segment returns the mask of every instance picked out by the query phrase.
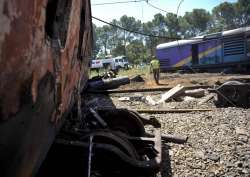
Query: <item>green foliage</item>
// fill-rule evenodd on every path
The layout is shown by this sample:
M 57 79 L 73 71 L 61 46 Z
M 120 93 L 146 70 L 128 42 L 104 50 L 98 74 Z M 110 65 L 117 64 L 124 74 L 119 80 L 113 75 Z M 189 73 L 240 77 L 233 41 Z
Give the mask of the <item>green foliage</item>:
M 96 41 L 97 45 L 102 46 L 104 49 L 104 54 L 107 55 L 107 49 L 109 44 L 110 36 L 110 30 L 111 30 L 110 26 L 106 25 L 102 26 L 104 27 L 97 27 L 96 29 L 96 33 L 97 39 Z
M 93 34 L 93 56 L 95 59 L 97 55 L 100 50 L 101 46 L 101 45 L 97 43 L 97 39 L 96 28 L 97 28 L 95 24 L 92 24 Z
M 221 28 L 228 29 L 235 28 L 236 26 L 236 12 L 235 5 L 231 3 L 225 2 L 224 2 L 213 9 L 213 15 L 215 16 L 215 20 L 214 22 L 221 30 Z
M 184 16 L 184 18 L 189 25 L 188 32 L 189 33 L 194 36 L 202 32 L 206 32 L 207 29 L 210 21 L 211 17 L 210 13 L 203 9 L 193 9 L 193 11 L 191 12 L 186 12 Z
M 180 32 L 180 27 L 179 20 L 176 14 L 172 13 L 167 13 L 165 19 L 166 24 L 168 31 L 169 36 L 172 37 L 178 37 L 177 33 L 178 33 L 179 30 Z
M 124 52 L 125 46 L 120 42 L 118 42 L 116 46 L 111 52 L 112 55 L 115 56 L 119 56 L 124 54 Z
M 250 25 L 250 0 L 238 0 L 238 1 L 235 5 L 237 20 L 238 20 L 238 24 L 241 26 L 245 26 Z

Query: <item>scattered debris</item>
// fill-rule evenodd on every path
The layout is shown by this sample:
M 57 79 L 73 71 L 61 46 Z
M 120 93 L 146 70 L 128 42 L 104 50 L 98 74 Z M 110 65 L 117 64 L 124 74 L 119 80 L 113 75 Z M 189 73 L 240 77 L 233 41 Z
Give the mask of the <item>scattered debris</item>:
M 218 100 L 214 103 L 219 107 L 231 106 L 247 108 L 250 107 L 250 83 L 245 83 L 237 81 L 229 81 L 227 82 L 226 82 L 217 88 L 215 89 L 211 89 L 208 91 L 217 93 Z
M 103 79 L 109 79 L 116 78 L 117 74 L 117 72 L 110 70 L 108 71 L 107 71 L 103 73 L 101 74 L 103 75 L 98 75 L 93 77 L 90 79 L 88 80 L 91 81 L 97 81 Z
M 248 142 L 248 136 L 246 135 L 239 135 L 238 138 L 239 141 L 246 143 Z
M 184 94 L 187 96 L 198 98 L 204 97 L 205 95 L 205 89 L 196 89 L 192 90 L 185 90 Z
M 143 101 L 144 99 L 145 98 L 141 95 L 133 95 L 135 96 L 127 97 L 121 97 L 117 100 L 122 101 L 126 101 L 124 102 L 129 101 Z
M 156 105 L 156 103 L 152 98 L 151 96 L 146 96 L 145 100 L 147 104 L 148 103 L 150 105 L 154 105 L 152 106 Z
M 163 135 L 162 140 L 164 143 L 164 134 L 174 134 L 187 135 L 189 138 L 186 145 L 178 145 L 170 143 L 166 144 L 167 149 L 166 150 L 167 157 L 165 158 L 167 162 L 163 162 L 163 172 L 165 177 L 165 172 L 170 168 L 170 176 L 245 176 L 249 175 L 250 159 L 249 149 L 250 135 L 248 131 L 249 127 L 249 109 L 233 108 L 234 107 L 217 109 L 213 103 L 212 100 L 218 96 L 214 93 L 209 93 L 202 97 L 189 102 L 179 102 L 170 100 L 164 104 L 152 106 L 151 104 L 142 102 L 121 102 L 116 95 L 133 97 L 136 93 L 132 92 L 150 92 L 148 93 L 141 93 L 145 98 L 148 94 L 155 102 L 159 100 L 161 96 L 166 90 L 151 89 L 132 89 L 138 85 L 132 85 L 131 89 L 123 91 L 119 90 L 119 93 L 125 93 L 111 95 L 113 104 L 120 109 L 125 107 L 134 110 L 149 109 L 153 110 L 174 109 L 182 108 L 183 109 L 211 109 L 211 111 L 205 112 L 181 112 L 180 114 L 174 110 L 174 112 L 156 113 L 143 113 L 144 116 L 150 118 L 152 115 L 160 121 L 162 134 Z M 101 96 L 98 94 L 89 94 L 90 101 L 95 96 Z M 185 94 L 173 96 L 175 98 L 183 98 Z M 151 133 L 151 127 L 146 127 L 147 132 Z M 223 78 L 214 78 L 214 80 L 219 80 L 223 82 Z M 184 90 L 193 90 L 194 88 L 187 88 L 186 86 Z M 196 77 L 205 77 L 199 74 L 198 73 Z M 101 101 L 105 101 L 104 105 L 108 105 L 105 100 L 101 99 Z M 118 90 L 112 90 L 113 94 Z M 161 176 L 159 173 L 155 176 Z M 172 162 L 169 164 L 168 159 Z M 104 94 L 103 97 L 108 98 Z M 197 86 L 195 89 L 200 89 Z M 224 76 L 229 77 L 233 76 Z
M 103 79 L 95 81 L 91 81 L 88 83 L 88 87 L 89 89 L 102 90 L 113 89 L 117 88 L 122 85 L 129 84 L 130 82 L 129 78 L 126 76 L 122 76 L 124 77 L 120 77 L 111 79 Z
M 205 153 L 203 151 L 199 150 L 195 152 L 195 157 L 199 159 L 205 160 L 206 158 Z
M 211 160 L 216 162 L 219 161 L 220 157 L 216 154 L 214 153 L 210 153 L 212 154 L 207 154 L 207 158 Z
M 182 99 L 185 101 L 191 101 L 196 99 L 194 97 L 186 96 Z
M 248 131 L 246 129 L 238 127 L 236 127 L 235 131 L 237 135 L 248 135 Z
M 211 93 L 209 94 L 202 99 L 198 104 L 198 105 L 202 105 L 202 104 L 206 103 L 212 99 L 214 99 L 215 95 L 214 93 Z
M 117 72 L 111 70 L 106 72 L 103 74 L 103 79 L 114 78 L 116 78 L 117 74 Z
M 136 76 L 131 78 L 130 81 L 133 82 L 145 82 L 145 80 L 140 76 L 142 75 L 138 75 Z
M 117 100 L 122 101 L 130 101 L 130 97 L 121 97 Z
M 167 101 L 175 96 L 179 94 L 183 91 L 184 87 L 185 86 L 181 86 L 179 83 L 178 85 L 170 90 L 164 94 L 163 94 L 161 98 L 157 103 L 157 104 L 166 102 Z
M 163 141 L 164 140 L 166 142 L 170 142 L 179 144 L 183 144 L 187 142 L 188 138 L 187 136 L 174 135 L 166 134 L 164 135 L 163 133 L 161 136 Z
M 246 143 L 248 142 L 249 136 L 248 138 L 249 134 L 248 130 L 244 129 L 246 128 L 236 127 L 235 132 L 239 141 Z

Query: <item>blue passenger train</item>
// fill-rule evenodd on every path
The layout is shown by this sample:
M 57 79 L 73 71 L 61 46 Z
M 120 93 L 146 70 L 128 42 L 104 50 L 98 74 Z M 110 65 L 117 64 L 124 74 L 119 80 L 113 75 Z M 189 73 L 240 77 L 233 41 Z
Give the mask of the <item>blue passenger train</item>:
M 204 36 L 200 36 L 186 40 L 182 40 L 171 42 L 161 44 L 157 46 L 156 51 L 156 56 L 160 62 L 161 71 L 166 72 L 180 70 L 198 70 L 209 71 L 213 69 L 236 68 L 250 71 L 250 27 L 245 27 L 236 29 L 217 33 L 209 34 Z

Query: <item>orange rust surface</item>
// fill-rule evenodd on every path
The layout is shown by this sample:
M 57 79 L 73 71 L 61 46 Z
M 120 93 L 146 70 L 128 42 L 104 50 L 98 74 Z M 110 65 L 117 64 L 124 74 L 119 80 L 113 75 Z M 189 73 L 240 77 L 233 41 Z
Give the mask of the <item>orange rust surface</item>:
M 77 98 L 76 93 L 81 91 L 88 78 L 88 63 L 91 56 L 92 30 L 90 0 L 28 0 L 0 0 L 0 176 L 13 177 L 11 176 L 26 177 L 34 176 L 40 166 L 48 151 L 50 146 L 53 142 L 57 132 L 63 122 L 62 118 L 66 116 L 71 106 Z M 63 1 L 72 2 L 70 10 L 67 17 L 68 23 L 67 28 L 66 41 L 64 46 L 55 45 L 55 39 L 52 40 L 46 31 L 46 12 L 48 1 L 62 2 Z M 84 12 L 83 19 L 80 12 Z M 82 40 L 82 45 L 78 42 Z M 79 32 L 83 29 L 83 33 Z M 81 26 L 81 21 L 84 21 Z
M 63 96 L 61 99 L 61 112 L 65 112 L 69 106 L 69 102 L 72 96 L 73 92 L 77 87 L 80 77 L 84 80 L 88 78 L 86 70 L 91 52 L 91 38 L 85 38 L 86 35 L 91 36 L 91 15 L 89 0 L 73 0 L 70 15 L 66 44 L 64 48 L 60 50 L 60 56 L 58 59 L 61 63 L 61 71 L 60 76 L 56 76 L 53 66 L 55 59 L 52 53 L 55 49 L 51 46 L 51 42 L 46 36 L 45 28 L 44 28 L 46 17 L 46 10 L 47 0 L 36 0 L 32 1 L 26 0 L 2 0 L 0 3 L 0 65 L 0 117 L 5 120 L 18 112 L 22 106 L 22 104 L 20 100 L 24 87 L 31 83 L 30 91 L 32 94 L 34 103 L 36 102 L 37 92 L 37 86 L 41 78 L 48 72 L 54 73 L 55 78 L 59 78 L 59 82 L 61 83 L 61 89 L 60 91 Z M 74 58 L 74 51 L 75 47 L 78 47 L 78 41 L 80 26 L 80 18 L 81 8 L 82 6 L 87 20 L 85 22 L 85 26 L 83 46 L 87 46 L 87 50 L 85 50 L 84 58 L 81 60 Z M 72 66 L 72 60 L 76 60 L 75 61 Z

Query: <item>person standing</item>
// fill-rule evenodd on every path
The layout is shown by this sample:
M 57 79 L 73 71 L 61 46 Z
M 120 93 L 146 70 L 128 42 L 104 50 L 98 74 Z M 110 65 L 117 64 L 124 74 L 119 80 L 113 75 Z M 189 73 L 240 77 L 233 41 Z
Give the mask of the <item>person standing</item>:
M 150 64 L 150 71 L 153 72 L 154 79 L 157 85 L 159 84 L 160 70 L 160 64 L 158 58 L 157 60 L 155 56 L 153 56 L 151 61 Z

